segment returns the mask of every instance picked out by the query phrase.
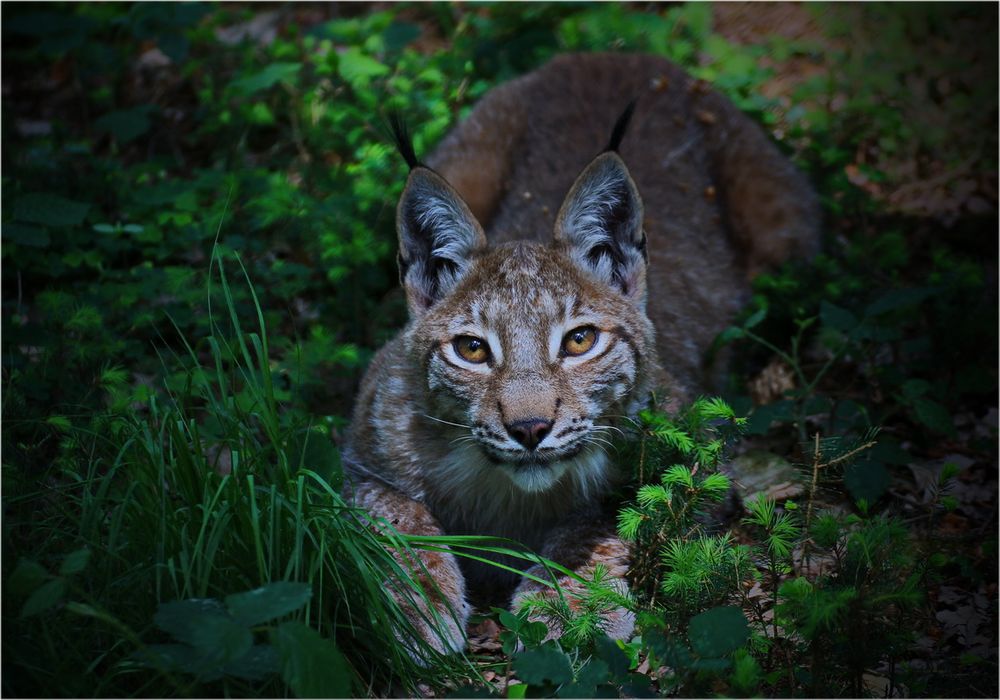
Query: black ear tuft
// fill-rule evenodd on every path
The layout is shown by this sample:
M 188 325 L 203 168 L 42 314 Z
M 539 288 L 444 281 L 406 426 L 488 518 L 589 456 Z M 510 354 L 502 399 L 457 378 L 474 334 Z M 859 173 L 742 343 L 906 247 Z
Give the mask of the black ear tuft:
M 394 111 L 388 114 L 389 127 L 391 131 L 392 137 L 397 149 L 404 159 L 411 170 L 422 165 L 416 156 L 412 141 L 404 120 L 399 112 Z
M 618 118 L 613 128 L 611 137 L 605 151 L 617 152 L 627 129 L 637 103 L 639 97 L 635 97 L 629 103 L 622 114 Z

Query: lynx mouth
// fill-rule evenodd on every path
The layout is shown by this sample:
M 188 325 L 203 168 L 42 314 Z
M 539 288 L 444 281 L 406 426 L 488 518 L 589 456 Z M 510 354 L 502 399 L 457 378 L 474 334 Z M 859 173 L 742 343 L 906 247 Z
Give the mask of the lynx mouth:
M 562 461 L 575 458 L 581 453 L 584 447 L 584 443 L 580 442 L 562 449 L 552 448 L 545 448 L 531 452 L 520 450 L 501 451 L 489 445 L 483 445 L 483 451 L 491 463 L 516 470 L 536 470 L 550 468 Z

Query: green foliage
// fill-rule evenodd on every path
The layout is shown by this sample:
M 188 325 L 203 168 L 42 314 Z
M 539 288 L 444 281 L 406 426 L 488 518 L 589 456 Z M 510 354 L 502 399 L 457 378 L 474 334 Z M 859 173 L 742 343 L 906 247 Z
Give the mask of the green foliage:
M 713 6 L 697 3 L 650 7 L 602 4 L 340 6 L 320 13 L 304 6 L 280 8 L 270 21 L 251 7 L 189 3 L 82 4 L 5 6 L 2 31 L 10 92 L 3 103 L 2 321 L 4 566 L 4 692 L 9 695 L 325 695 L 467 680 L 470 670 L 443 658 L 419 670 L 397 642 L 409 623 L 386 595 L 386 584 L 420 596 L 385 547 L 441 547 L 419 538 L 374 537 L 339 498 L 340 464 L 335 442 L 346 422 L 357 381 L 376 347 L 404 322 L 404 303 L 395 286 L 393 208 L 406 172 L 380 123 L 387 110 L 405 113 L 419 154 L 425 154 L 487 89 L 567 50 L 638 50 L 666 56 L 713 84 L 764 125 L 808 172 L 821 194 L 829 234 L 824 256 L 756 277 L 751 305 L 717 343 L 732 346 L 738 362 L 723 401 L 702 399 L 672 416 L 644 413 L 636 442 L 620 451 L 636 475 L 635 495 L 620 513 L 619 529 L 637 548 L 635 600 L 625 599 L 596 571 L 579 606 L 551 597 L 537 603 L 569 632 L 561 647 L 543 646 L 545 625 L 504 612 L 504 646 L 535 679 L 507 692 L 577 697 L 648 694 L 650 679 L 635 672 L 644 654 L 673 668 L 656 689 L 687 694 L 864 694 L 861 672 L 897 658 L 920 624 L 917 605 L 930 572 L 955 569 L 983 581 L 969 557 L 915 543 L 882 508 L 896 471 L 948 443 L 972 450 L 994 450 L 988 437 L 966 438 L 956 414 L 983 412 L 996 402 L 996 294 L 983 261 L 995 258 L 995 199 L 982 200 L 996 166 L 995 31 L 995 15 L 970 5 L 811 5 L 819 35 L 759 37 L 752 45 L 721 36 Z M 802 504 L 752 501 L 741 538 L 715 530 L 710 514 L 731 486 L 719 469 L 727 443 L 739 430 L 783 444 L 811 478 Z M 217 601 L 196 638 L 179 639 L 154 676 L 131 655 L 154 642 L 158 606 L 194 599 Z M 310 600 L 263 620 L 240 613 L 239 593 L 287 581 L 309 585 Z M 601 614 L 621 603 L 640 612 L 641 638 L 619 646 L 600 635 Z M 771 362 L 788 369 L 792 384 L 752 409 L 744 381 Z M 923 521 L 933 522 L 958 506 L 945 469 Z M 226 654 L 210 668 L 178 661 L 208 639 Z M 225 283 L 216 254 L 239 263 L 258 286 Z M 733 642 L 706 645 L 698 631 L 707 619 Z M 785 60 L 823 68 L 809 76 L 779 72 Z M 822 510 L 845 493 L 860 516 Z M 942 197 L 962 205 L 941 215 L 919 208 Z M 795 568 L 801 559 L 834 563 L 817 571 Z M 449 542 L 457 553 L 486 544 Z
M 352 677 L 350 666 L 331 640 L 323 638 L 312 628 L 300 622 L 288 621 L 267 625 L 263 624 L 300 609 L 309 602 L 313 591 L 309 585 L 289 582 L 276 582 L 252 591 L 227 596 L 224 604 L 215 599 L 193 599 L 160 604 L 154 619 L 157 627 L 171 635 L 176 643 L 150 645 L 135 653 L 137 661 L 165 673 L 179 675 L 190 674 L 203 683 L 229 676 L 250 681 L 259 681 L 280 671 L 282 678 L 298 697 L 346 697 L 351 695 Z M 266 631 L 271 643 L 254 643 L 255 636 Z
M 731 606 L 713 608 L 692 618 L 689 627 L 689 638 L 695 652 L 703 657 L 722 657 L 742 647 L 748 641 L 749 631 L 746 620 L 739 608 Z
M 808 507 L 760 496 L 745 503 L 744 528 L 754 544 L 737 545 L 730 533 L 716 534 L 706 530 L 705 520 L 686 515 L 726 493 L 729 481 L 680 464 L 662 468 L 660 483 L 639 486 L 633 503 L 620 511 L 619 532 L 636 543 L 635 584 L 643 584 L 643 575 L 659 580 L 658 588 L 640 587 L 641 652 L 649 656 L 649 663 L 668 666 L 672 673 L 659 679 L 660 688 L 702 696 L 711 688 L 739 695 L 803 692 L 813 696 L 865 693 L 863 677 L 875 659 L 894 659 L 912 645 L 919 623 L 918 609 L 922 596 L 925 567 L 908 531 L 898 519 L 881 515 L 840 515 L 822 511 L 813 516 L 814 489 L 808 493 Z M 649 434 L 672 450 L 698 455 L 697 443 L 713 437 L 692 438 L 669 417 L 659 416 Z M 814 465 L 819 469 L 854 460 L 875 443 L 844 445 L 839 440 L 817 440 Z M 643 536 L 649 527 L 662 538 Z M 864 514 L 868 505 L 863 501 L 858 506 Z
M 561 641 L 569 646 L 586 645 L 604 634 L 604 627 L 608 614 L 622 608 L 629 610 L 634 609 L 636 603 L 629 595 L 623 594 L 616 585 L 616 580 L 610 576 L 606 566 L 598 564 L 594 568 L 590 579 L 583 579 L 583 592 L 579 595 L 574 595 L 571 603 L 566 594 L 553 596 L 536 594 L 525 598 L 522 604 L 522 612 L 551 621 L 561 629 Z
M 150 396 L 146 415 L 126 414 L 112 401 L 84 430 L 61 418 L 48 423 L 60 438 L 59 489 L 61 505 L 34 519 L 33 527 L 59 536 L 42 539 L 33 560 L 24 560 L 4 583 L 4 608 L 22 613 L 5 617 L 5 638 L 19 641 L 7 659 L 45 658 L 47 647 L 61 650 L 46 676 L 32 678 L 38 688 L 63 687 L 68 669 L 99 649 L 109 694 L 133 694 L 276 693 L 286 686 L 299 696 L 351 694 L 359 677 L 387 685 L 393 669 L 414 674 L 417 667 L 398 639 L 432 656 L 390 591 L 405 599 L 426 595 L 390 551 L 410 546 L 397 535 L 377 535 L 339 495 L 340 465 L 328 432 L 280 410 L 269 365 L 269 344 L 260 307 L 255 305 L 258 327 L 244 332 L 236 315 L 233 289 L 220 258 L 212 257 L 222 304 L 209 319 L 215 332 L 196 348 L 182 338 L 189 354 L 172 358 L 187 368 L 185 383 L 162 402 Z M 104 391 L 118 391 L 120 371 L 110 366 L 101 374 Z M 455 662 L 442 660 L 435 673 L 462 679 L 467 673 Z M 173 640 L 153 644 L 141 630 L 152 622 Z M 131 670 L 139 662 L 160 671 L 138 684 Z M 248 592 L 233 593 L 253 581 L 263 585 Z M 122 590 L 128 594 L 111 600 L 105 592 Z M 301 620 L 275 622 L 294 612 Z M 390 666 L 372 664 L 371 659 L 388 659 Z
M 660 589 L 686 603 L 682 608 L 685 613 L 699 607 L 704 580 L 718 575 L 726 578 L 738 570 L 742 558 L 727 540 L 694 540 L 708 511 L 724 498 L 730 487 L 728 477 L 716 471 L 726 442 L 734 437 L 744 423 L 723 400 L 715 398 L 700 398 L 673 417 L 651 411 L 641 412 L 641 432 L 632 447 L 639 484 L 634 503 L 619 510 L 618 531 L 621 538 L 635 543 L 635 585 L 647 596 Z M 676 458 L 685 462 L 671 464 Z M 713 541 L 721 546 L 712 549 Z
M 500 637 L 505 654 L 512 655 L 520 644 L 527 648 L 535 648 L 543 642 L 548 630 L 546 624 L 540 621 L 528 619 L 529 610 L 523 609 L 516 614 L 502 608 L 494 608 L 493 611 L 498 614 L 500 621 L 505 628 Z
M 786 580 L 777 591 L 782 602 L 776 607 L 776 623 L 799 632 L 798 650 L 809 658 L 813 689 L 828 688 L 837 692 L 860 694 L 863 688 L 863 675 L 874 658 L 891 658 L 904 652 L 914 637 L 911 618 L 922 600 L 921 583 L 924 568 L 905 528 L 899 520 L 879 516 L 870 518 L 848 517 L 823 514 L 812 527 L 814 543 L 832 554 L 835 564 L 830 571 L 812 581 L 799 577 Z
M 648 680 L 641 675 L 630 672 L 633 667 L 621 643 L 617 643 L 605 636 L 596 636 L 583 643 L 570 644 L 563 638 L 558 641 L 551 640 L 513 654 L 512 667 L 517 677 L 525 685 L 524 691 L 535 697 L 585 698 L 604 697 L 653 697 Z M 515 697 L 514 686 L 508 688 L 508 697 Z

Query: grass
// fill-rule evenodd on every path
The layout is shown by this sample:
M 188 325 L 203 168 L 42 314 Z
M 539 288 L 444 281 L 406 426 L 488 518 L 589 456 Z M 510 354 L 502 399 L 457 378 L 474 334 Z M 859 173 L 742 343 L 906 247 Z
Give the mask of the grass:
M 257 685 L 231 675 L 209 684 L 176 671 L 143 672 L 134 655 L 157 639 L 153 618 L 159 602 L 219 597 L 278 581 L 307 583 L 314 594 L 300 616 L 327 639 L 335 639 L 348 662 L 340 670 L 350 672 L 352 693 L 369 694 L 403 681 L 406 693 L 415 693 L 415 679 L 432 682 L 477 674 L 460 658 L 442 659 L 418 637 L 396 599 L 427 595 L 392 555 L 416 545 L 469 544 L 463 540 L 400 537 L 388 525 L 378 532 L 338 493 L 341 476 L 337 454 L 328 437 L 308 424 L 289 423 L 281 413 L 270 380 L 267 334 L 260 313 L 254 331 L 243 331 L 235 314 L 222 259 L 213 255 L 213 267 L 224 298 L 224 319 L 212 319 L 215 332 L 196 348 L 185 338 L 190 385 L 161 402 L 153 398 L 142 413 L 97 415 L 90 430 L 67 429 L 62 438 L 67 454 L 78 458 L 50 476 L 45 492 L 28 492 L 7 500 L 6 528 L 30 522 L 21 508 L 37 509 L 39 500 L 49 501 L 44 518 L 18 534 L 31 544 L 31 558 L 22 558 L 4 596 L 5 674 L 5 692 L 21 695 L 60 695 L 68 692 L 101 695 L 283 694 L 277 674 Z M 437 661 L 429 668 L 418 667 L 391 631 Z M 84 569 L 60 576 L 68 550 L 89 553 Z M 61 582 L 57 596 L 30 603 L 41 579 Z M 310 669 L 321 678 L 333 669 Z

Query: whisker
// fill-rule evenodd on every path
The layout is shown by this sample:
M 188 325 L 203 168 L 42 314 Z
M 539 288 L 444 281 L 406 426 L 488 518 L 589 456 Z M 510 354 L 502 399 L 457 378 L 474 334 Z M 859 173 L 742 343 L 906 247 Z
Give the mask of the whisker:
M 608 432 L 599 430 L 595 430 L 590 433 L 591 436 L 599 436 L 604 439 L 610 442 L 614 442 L 617 438 L 617 436 L 612 435 Z
M 607 446 L 612 447 L 614 446 L 612 442 L 605 438 L 596 436 L 592 433 L 584 437 L 583 440 L 586 443 L 591 444 L 595 444 L 600 443 Z
M 609 441 L 602 438 L 598 438 L 593 436 L 588 436 L 587 441 L 592 444 L 599 444 L 606 445 L 611 448 L 617 450 L 615 445 Z
M 603 452 L 606 456 L 610 458 L 611 456 L 610 454 L 604 446 L 600 444 L 595 440 L 589 438 L 584 441 L 588 444 L 592 445 Z
M 605 417 L 612 419 L 618 419 L 624 421 L 633 427 L 639 427 L 641 423 L 634 417 L 622 414 L 606 414 Z
M 428 414 L 421 414 L 426 418 L 440 423 L 462 428 L 470 429 L 471 431 L 472 426 L 464 424 L 457 423 L 437 418 Z

